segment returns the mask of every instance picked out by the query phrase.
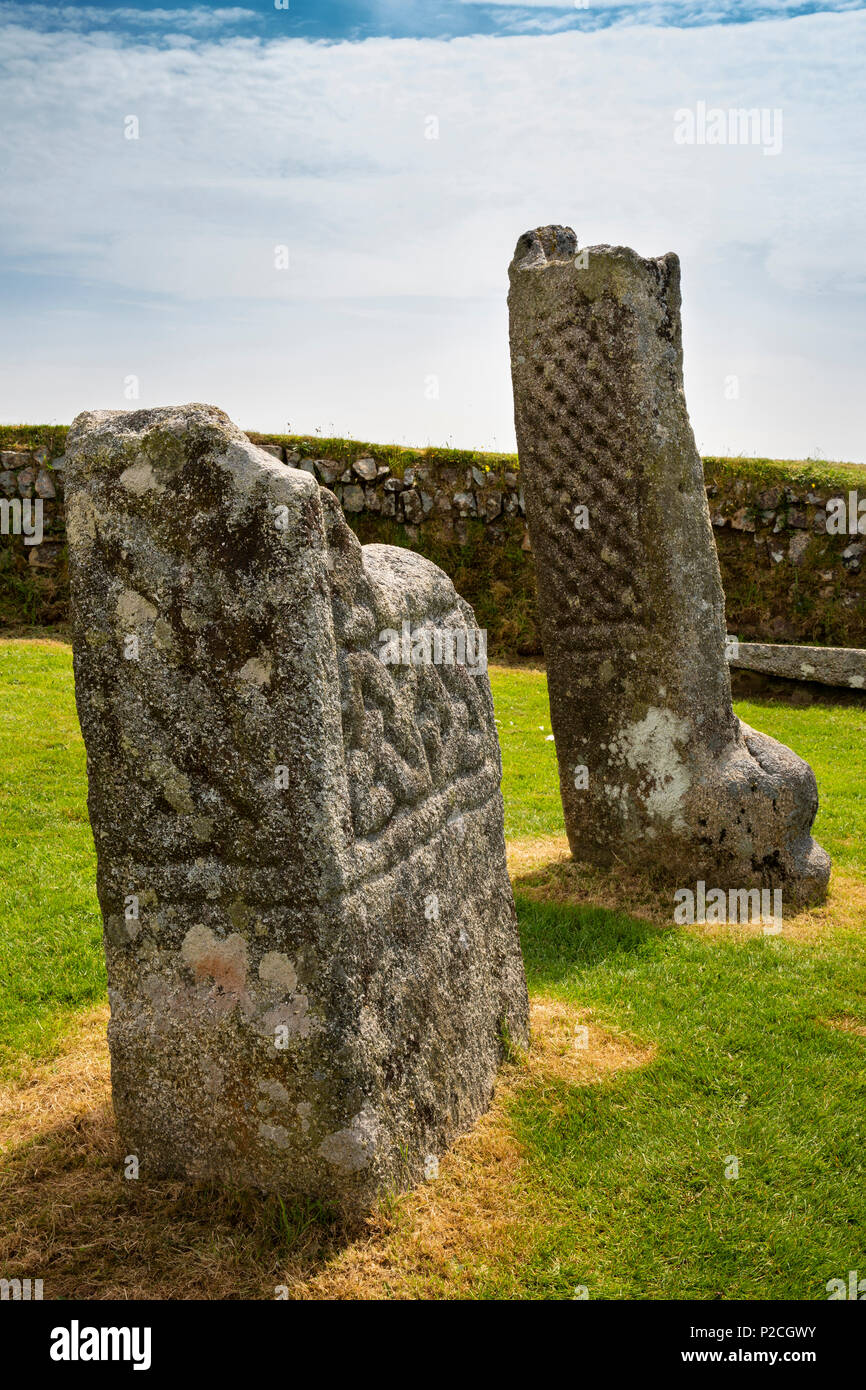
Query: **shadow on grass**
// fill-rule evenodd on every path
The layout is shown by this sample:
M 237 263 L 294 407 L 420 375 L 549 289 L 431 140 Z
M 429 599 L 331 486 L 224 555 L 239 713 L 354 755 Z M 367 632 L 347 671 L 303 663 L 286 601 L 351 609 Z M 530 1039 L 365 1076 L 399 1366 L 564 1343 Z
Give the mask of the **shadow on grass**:
M 84 1113 L 70 1113 L 63 1121 L 15 1143 L 5 1143 L 0 1175 L 0 1261 L 5 1277 L 40 1276 L 44 1281 L 44 1298 L 274 1299 L 280 1286 L 292 1287 L 312 1279 L 359 1234 L 360 1226 L 351 1229 L 319 1202 L 301 1197 L 293 1201 L 240 1190 L 226 1190 L 204 1182 L 126 1180 L 111 1105 L 105 1102 Z
M 734 701 L 748 701 L 761 707 L 772 708 L 843 707 L 866 709 L 866 694 L 861 690 L 829 686 L 821 683 L 766 676 L 742 670 L 732 670 L 732 693 Z
M 519 879 L 515 886 L 515 899 L 525 964 L 531 987 L 554 985 L 572 975 L 576 967 L 592 966 L 612 956 L 622 956 L 640 952 L 666 932 L 664 928 L 614 909 L 580 904 L 547 904 L 521 893 Z
M 569 1002 L 536 994 L 532 1002 L 532 1048 L 502 1068 L 491 1108 L 442 1155 L 439 1177 L 404 1194 L 387 1193 L 369 1216 L 351 1226 L 313 1200 L 293 1200 L 178 1180 L 124 1179 L 124 1156 L 111 1111 L 104 1011 L 96 1012 L 67 1054 L 36 1071 L 30 1081 L 0 1090 L 0 1268 L 8 1278 L 42 1277 L 46 1299 L 232 1299 L 522 1296 L 522 1255 L 535 1219 L 525 1175 L 523 1146 L 515 1138 L 511 1113 L 519 1097 L 540 1094 L 543 1104 L 595 1089 L 618 1074 L 645 1067 L 655 1050 L 607 1028 Z M 535 959 L 545 959 L 543 924 L 532 934 Z M 585 1040 L 575 1047 L 575 1025 L 581 1024 Z

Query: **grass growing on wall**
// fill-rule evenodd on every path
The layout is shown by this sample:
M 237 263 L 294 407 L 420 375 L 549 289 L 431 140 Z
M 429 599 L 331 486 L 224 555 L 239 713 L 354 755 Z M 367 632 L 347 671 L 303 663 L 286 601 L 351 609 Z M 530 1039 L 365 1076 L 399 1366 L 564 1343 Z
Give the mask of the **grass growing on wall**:
M 816 459 L 802 460 L 782 460 L 757 457 L 735 456 L 727 457 L 703 456 L 705 478 L 708 484 L 732 479 L 743 478 L 767 488 L 789 486 L 795 493 L 802 494 L 815 490 L 858 488 L 862 490 L 866 485 L 866 464 L 835 462 Z
M 42 446 L 47 447 L 49 458 L 60 457 L 64 451 L 69 427 L 62 425 L 48 425 L 10 424 L 0 426 L 0 450 L 25 449 L 31 450 Z
M 407 468 L 424 464 L 434 466 L 468 468 L 475 467 L 498 476 L 507 470 L 518 471 L 518 455 L 511 453 L 500 453 L 432 446 L 421 448 L 392 444 L 381 444 L 334 437 L 324 438 L 317 435 L 267 435 L 252 431 L 248 434 L 252 441 L 258 443 L 280 444 L 290 450 L 297 450 L 305 457 L 335 460 L 347 467 L 358 458 L 374 456 L 378 463 L 389 466 L 394 475 L 402 478 Z
M 476 467 L 499 474 L 506 470 L 519 471 L 518 454 L 439 447 L 414 448 L 402 445 L 361 441 L 340 437 L 270 433 L 249 430 L 248 435 L 252 442 L 274 444 L 298 451 L 305 457 L 328 459 L 348 465 L 360 457 L 371 455 L 391 468 L 395 475 L 402 477 L 407 467 L 424 463 L 443 466 Z M 790 486 L 794 489 L 864 487 L 866 483 L 866 464 L 817 460 L 785 460 L 740 456 L 725 457 L 705 456 L 703 462 L 708 483 L 732 475 L 769 485 Z M 68 426 L 54 425 L 0 424 L 0 449 L 47 447 L 51 458 L 64 452 Z

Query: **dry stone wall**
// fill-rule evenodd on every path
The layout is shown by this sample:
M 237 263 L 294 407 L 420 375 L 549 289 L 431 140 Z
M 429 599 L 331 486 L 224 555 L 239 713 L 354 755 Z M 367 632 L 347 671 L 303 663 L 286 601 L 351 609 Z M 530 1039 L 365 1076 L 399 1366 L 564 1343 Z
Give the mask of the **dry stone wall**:
M 276 457 L 311 474 L 337 497 L 349 524 L 361 540 L 407 545 L 443 566 L 473 606 L 480 625 L 488 629 L 490 653 L 535 655 L 541 652 L 535 613 L 535 569 L 526 528 L 523 490 L 516 456 L 418 450 L 255 434 L 249 436 Z M 728 630 L 746 640 L 866 647 L 866 536 L 827 533 L 827 503 L 847 489 L 848 478 L 835 485 L 752 476 L 746 464 L 705 458 L 705 481 L 725 592 Z M 65 622 L 68 617 L 68 576 L 65 524 L 65 429 L 4 427 L 0 434 L 11 446 L 0 450 L 0 501 L 42 501 L 42 544 L 28 544 L 21 533 L 0 534 L 0 626 Z M 866 468 L 859 494 L 866 500 Z

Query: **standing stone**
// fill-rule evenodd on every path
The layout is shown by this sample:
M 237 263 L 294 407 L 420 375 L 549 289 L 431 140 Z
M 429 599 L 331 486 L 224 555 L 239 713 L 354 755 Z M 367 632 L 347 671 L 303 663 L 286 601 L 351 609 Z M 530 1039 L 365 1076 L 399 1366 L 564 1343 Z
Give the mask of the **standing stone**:
M 724 601 L 700 463 L 683 395 L 679 261 L 673 253 L 647 261 L 628 248 L 600 246 L 579 252 L 573 230 L 553 225 L 520 238 L 510 269 L 511 353 L 517 435 L 530 537 L 537 568 L 539 608 L 567 832 L 574 857 L 603 866 L 619 862 L 659 870 L 685 888 L 700 878 L 716 887 L 780 887 L 788 900 L 812 901 L 824 894 L 830 860 L 809 834 L 818 805 L 815 778 L 808 765 L 783 745 L 741 723 L 733 713 L 725 648 Z
M 499 751 L 485 666 L 383 664 L 383 629 L 474 631 L 473 613 L 438 567 L 405 549 L 359 545 L 333 497 L 308 474 L 284 465 L 253 444 L 213 406 L 80 414 L 70 432 L 67 525 L 71 557 L 76 699 L 85 741 L 111 1006 L 109 1033 L 114 1103 L 125 1154 L 137 1155 L 142 1175 L 171 1174 L 315 1195 L 349 1211 L 365 1208 L 384 1186 L 404 1186 L 488 1107 L 506 1038 L 527 1040 L 527 996 L 505 859 Z

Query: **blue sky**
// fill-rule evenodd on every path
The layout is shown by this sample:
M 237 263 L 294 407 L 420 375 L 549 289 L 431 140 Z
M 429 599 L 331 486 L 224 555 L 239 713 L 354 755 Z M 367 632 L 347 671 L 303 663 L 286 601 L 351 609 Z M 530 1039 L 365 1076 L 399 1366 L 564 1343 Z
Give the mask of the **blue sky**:
M 258 0 L 245 4 L 171 5 L 162 0 L 142 0 L 119 7 L 114 0 L 94 0 L 88 5 L 7 5 L 10 10 L 30 10 L 31 21 L 50 27 L 69 27 L 92 32 L 104 25 L 127 34 L 219 31 L 265 38 L 287 37 L 311 40 L 360 41 L 370 37 L 447 39 L 476 35 L 501 36 L 553 34 L 572 30 L 587 31 L 621 25 L 696 27 L 742 23 L 861 8 L 854 0 L 712 0 L 704 5 L 697 0 L 594 0 L 584 5 L 571 0 L 526 0 L 520 5 L 507 0 L 384 0 L 367 4 L 354 0 Z
M 84 408 L 152 404 L 195 399 L 218 403 L 246 427 L 347 434 L 363 439 L 513 448 L 506 309 L 507 264 L 525 228 L 556 220 L 573 225 L 582 244 L 623 241 L 649 256 L 675 249 L 682 258 L 687 397 L 703 451 L 864 459 L 863 371 L 866 360 L 864 9 L 854 5 L 698 5 L 672 0 L 635 4 L 331 4 L 201 6 L 109 5 L 0 4 L 1 180 L 0 205 L 0 418 L 66 422 Z M 676 113 L 701 107 L 780 112 L 779 147 L 676 143 Z

